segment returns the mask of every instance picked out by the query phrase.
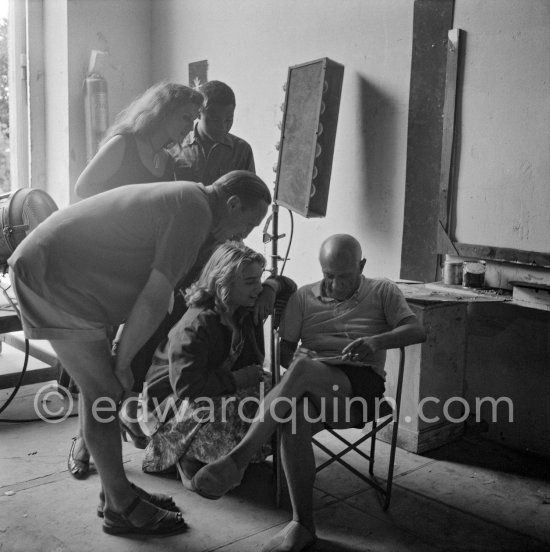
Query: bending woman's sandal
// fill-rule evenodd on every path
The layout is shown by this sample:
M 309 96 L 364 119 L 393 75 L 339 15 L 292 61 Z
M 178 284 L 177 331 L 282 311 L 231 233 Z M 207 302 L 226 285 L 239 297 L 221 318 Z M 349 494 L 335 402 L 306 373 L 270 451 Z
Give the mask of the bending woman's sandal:
M 69 453 L 67 463 L 68 469 L 72 476 L 78 479 L 83 479 L 87 477 L 89 473 L 90 469 L 90 465 L 89 452 L 88 455 L 88 459 L 84 460 L 76 458 L 74 454 L 75 450 L 76 444 L 79 438 L 78 436 L 72 438 L 72 442 Z M 82 442 L 83 445 L 83 439 Z
M 146 501 L 138 496 L 130 505 L 124 513 L 117 513 L 105 508 L 104 515 L 103 532 L 113 535 L 130 534 L 135 534 L 159 536 L 166 536 L 178 534 L 186 531 L 188 527 L 183 518 L 181 512 L 171 512 L 157 507 Z M 139 519 L 146 519 L 143 523 Z
M 131 482 L 131 487 L 138 496 L 155 506 L 173 512 L 181 512 L 180 508 L 175 504 L 171 496 L 165 495 L 164 494 L 150 493 L 132 483 Z M 99 495 L 99 503 L 97 507 L 97 517 L 104 518 L 105 498 L 104 489 L 102 488 Z
M 191 480 L 191 486 L 193 491 L 202 496 L 209 499 L 219 499 L 230 490 L 240 484 L 246 468 L 239 468 L 230 456 L 224 456 L 219 459 L 205 466 L 199 470 Z

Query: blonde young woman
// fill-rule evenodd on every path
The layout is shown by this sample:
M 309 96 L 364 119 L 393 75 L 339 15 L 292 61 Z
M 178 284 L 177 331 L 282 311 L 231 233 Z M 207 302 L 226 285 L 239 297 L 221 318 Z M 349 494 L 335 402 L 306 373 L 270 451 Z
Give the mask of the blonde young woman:
M 190 479 L 199 468 L 227 453 L 240 441 L 247 431 L 259 401 L 250 400 L 259 398 L 262 381 L 268 387 L 269 378 L 264 379 L 262 367 L 264 357 L 262 317 L 255 316 L 254 309 L 263 287 L 270 286 L 276 294 L 276 308 L 281 309 L 296 288 L 294 281 L 282 276 L 271 278 L 262 286 L 265 258 L 240 242 L 227 242 L 218 247 L 207 262 L 197 281 L 188 288 L 185 297 L 189 309 L 171 331 L 166 342 L 157 349 L 152 366 L 146 377 L 146 400 L 149 413 L 155 411 L 159 422 L 145 452 L 143 471 L 150 473 L 163 472 L 178 467 L 183 480 Z M 198 414 L 208 420 L 196 429 Z

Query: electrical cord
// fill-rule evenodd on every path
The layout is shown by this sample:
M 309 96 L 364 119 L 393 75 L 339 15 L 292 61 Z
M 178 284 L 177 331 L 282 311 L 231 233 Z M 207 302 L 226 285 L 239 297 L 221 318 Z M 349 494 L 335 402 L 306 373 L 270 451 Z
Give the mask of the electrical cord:
M 0 414 L 6 410 L 6 409 L 13 400 L 21 388 L 24 377 L 27 370 L 29 357 L 29 344 L 28 339 L 25 338 L 25 356 L 22 370 L 18 380 L 12 392 L 8 398 L 0 408 Z M 21 316 L 19 310 L 16 305 L 12 299 L 8 294 L 6 288 L 2 287 L 2 291 L 4 295 L 16 313 L 19 319 L 21 320 Z
M 294 231 L 294 223 L 293 214 L 291 210 L 287 208 L 290 218 L 290 233 L 289 240 L 286 251 L 285 256 L 283 260 L 283 264 L 279 273 L 281 275 L 283 274 L 286 263 L 289 257 L 290 249 L 292 243 Z M 281 234 L 277 236 L 272 235 L 267 231 L 274 215 L 270 214 L 265 223 L 262 231 L 263 239 L 263 243 L 266 244 L 275 239 L 279 239 L 287 234 Z
M 0 408 L 0 415 L 6 409 L 13 400 L 21 387 L 27 368 L 28 364 L 29 354 L 29 343 L 27 339 L 25 339 L 25 357 L 22 370 L 17 383 L 12 392 L 8 398 Z
M 288 209 L 286 209 L 289 214 L 290 218 L 290 234 L 286 252 L 280 272 L 281 276 L 283 274 L 290 251 L 290 248 L 292 243 L 294 231 L 294 223 L 293 214 L 291 210 L 287 208 Z

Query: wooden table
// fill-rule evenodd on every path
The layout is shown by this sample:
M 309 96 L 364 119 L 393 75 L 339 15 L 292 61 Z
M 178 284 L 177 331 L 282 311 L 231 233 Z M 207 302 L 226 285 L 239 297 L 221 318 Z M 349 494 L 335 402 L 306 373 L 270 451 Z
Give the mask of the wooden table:
M 4 334 L 10 332 L 18 331 L 22 330 L 21 324 L 19 319 L 16 313 L 11 309 L 5 307 L 0 309 L 0 334 Z
M 464 430 L 464 421 L 454 422 L 461 419 L 464 412 L 467 328 L 467 306 L 473 302 L 503 302 L 512 298 L 499 295 L 483 293 L 438 283 L 434 284 L 398 284 L 412 310 L 427 332 L 427 340 L 423 343 L 406 347 L 406 357 L 398 439 L 398 446 L 412 452 L 420 454 L 445 444 L 461 436 Z M 386 395 L 394 397 L 399 355 L 398 350 L 388 350 L 386 366 Z M 387 441 L 389 434 L 382 437 Z
M 61 372 L 61 367 L 56 357 L 48 351 L 46 351 L 35 343 L 29 342 L 29 356 L 37 359 L 47 364 L 46 367 L 29 370 L 25 373 L 23 384 L 28 385 L 46 381 L 57 380 Z M 24 338 L 21 333 L 22 328 L 21 323 L 15 311 L 3 306 L 0 310 L 0 366 L 2 362 L 2 343 L 4 342 L 22 351 L 25 350 Z M 0 373 L 0 389 L 5 389 L 13 387 L 17 384 L 20 376 L 20 371 L 16 372 Z M 24 360 L 21 360 L 21 368 L 22 370 Z M 13 332 L 19 332 L 14 335 Z
M 464 415 L 469 410 L 471 423 L 480 423 L 478 427 L 485 437 L 524 451 L 530 451 L 550 458 L 550 369 L 550 349 L 548 345 L 550 333 L 550 311 L 531 308 L 515 300 L 511 294 L 504 295 L 483 290 L 479 292 L 438 282 L 431 284 L 398 284 L 411 308 L 427 331 L 427 342 L 407 347 L 398 443 L 401 448 L 417 453 L 423 453 L 440 446 L 460 436 L 465 428 Z M 386 366 L 388 395 L 393 396 L 398 363 L 398 353 L 390 349 Z M 486 401 L 476 410 L 477 402 L 486 398 L 509 400 L 510 406 L 503 401 L 494 416 L 491 402 Z M 419 416 L 419 406 L 424 400 L 423 417 Z M 513 406 L 513 423 L 508 419 Z M 447 417 L 444 409 L 447 403 Z

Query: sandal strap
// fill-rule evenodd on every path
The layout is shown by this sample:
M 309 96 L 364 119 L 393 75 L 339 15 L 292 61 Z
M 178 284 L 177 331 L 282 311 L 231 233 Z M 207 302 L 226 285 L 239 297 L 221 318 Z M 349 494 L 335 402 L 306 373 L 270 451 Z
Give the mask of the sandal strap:
M 135 498 L 126 509 L 125 511 L 120 514 L 123 517 L 128 518 L 140 504 L 142 500 L 140 496 L 136 496 Z
M 88 474 L 89 470 L 89 465 L 90 461 L 81 460 L 74 457 L 74 452 L 76 444 L 78 437 L 73 437 L 67 461 L 67 466 L 69 471 L 75 478 L 80 479 L 84 478 Z
M 164 535 L 177 533 L 185 531 L 187 527 L 183 518 L 181 512 L 171 512 L 154 506 L 138 496 L 132 502 L 124 512 L 119 514 L 106 509 L 104 512 L 104 531 L 112 534 L 131 533 L 157 535 Z M 142 524 L 137 525 L 129 518 L 139 507 L 145 507 L 150 510 L 153 510 L 147 520 Z
M 180 510 L 176 505 L 172 497 L 171 496 L 159 493 L 150 493 L 143 489 L 132 483 L 131 484 L 132 489 L 140 496 L 147 501 L 154 505 L 170 511 L 179 512 Z
M 130 483 L 131 488 L 136 492 L 137 496 L 158 507 L 173 512 L 181 512 L 180 508 L 175 503 L 171 496 L 159 493 L 151 493 L 132 483 Z M 97 515 L 100 517 L 104 517 L 105 497 L 104 489 L 102 487 L 99 496 L 99 503 L 97 509 Z

